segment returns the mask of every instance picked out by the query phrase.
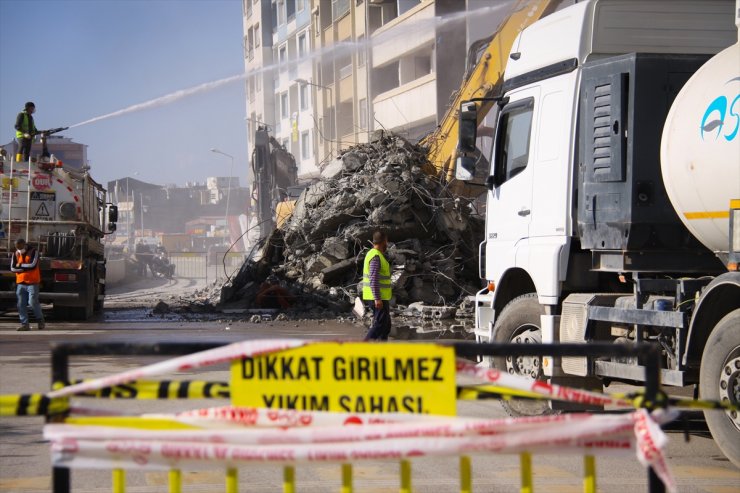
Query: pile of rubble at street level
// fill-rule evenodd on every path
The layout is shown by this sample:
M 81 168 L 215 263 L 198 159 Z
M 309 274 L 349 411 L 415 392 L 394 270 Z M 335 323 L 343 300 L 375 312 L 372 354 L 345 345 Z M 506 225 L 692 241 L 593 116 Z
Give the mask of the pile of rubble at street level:
M 469 200 L 455 196 L 436 178 L 424 172 L 423 167 L 429 168 L 426 149 L 395 135 L 385 135 L 375 142 L 357 145 L 347 150 L 322 171 L 322 179 L 307 188 L 297 200 L 293 214 L 286 223 L 267 237 L 258 261 L 247 260 L 233 280 L 221 289 L 221 304 L 249 308 L 285 308 L 289 305 L 291 310 L 304 311 L 318 307 L 339 313 L 348 311 L 358 294 L 358 283 L 361 279 L 364 257 L 371 244 L 372 233 L 380 228 L 386 232 L 391 244 L 386 255 L 391 264 L 393 289 L 397 305 L 421 304 L 441 306 L 455 306 L 479 289 L 477 246 L 483 234 L 483 220 L 472 213 Z

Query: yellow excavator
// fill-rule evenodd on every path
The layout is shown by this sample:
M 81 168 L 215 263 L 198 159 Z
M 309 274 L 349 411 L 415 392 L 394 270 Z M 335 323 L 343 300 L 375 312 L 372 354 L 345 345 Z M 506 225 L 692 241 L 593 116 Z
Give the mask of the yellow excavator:
M 517 35 L 525 28 L 555 10 L 564 0 L 517 0 L 512 7 L 509 15 L 500 25 L 497 31 L 491 36 L 473 43 L 468 52 L 468 70 L 454 99 L 435 131 L 424 138 L 420 143 L 429 149 L 428 158 L 433 168 L 426 170 L 431 173 L 449 182 L 453 181 L 458 142 L 460 109 L 461 102 L 477 99 L 489 99 L 501 92 L 506 62 Z M 477 114 L 479 126 L 493 105 L 493 102 L 484 100 L 479 103 Z M 468 195 L 468 190 L 461 185 L 453 188 L 459 193 Z

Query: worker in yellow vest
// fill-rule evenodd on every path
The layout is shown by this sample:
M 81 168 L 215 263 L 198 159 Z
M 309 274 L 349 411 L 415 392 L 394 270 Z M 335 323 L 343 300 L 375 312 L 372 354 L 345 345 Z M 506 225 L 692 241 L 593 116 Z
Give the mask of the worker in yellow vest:
M 15 125 L 16 133 L 16 139 L 18 146 L 16 161 L 28 161 L 30 157 L 34 134 L 38 133 L 32 114 L 35 113 L 35 104 L 32 102 L 27 102 L 23 110 L 17 116 Z
M 373 235 L 373 248 L 366 254 L 364 262 L 362 286 L 362 297 L 365 302 L 369 302 L 373 315 L 372 325 L 364 340 L 387 340 L 391 329 L 391 320 L 389 308 L 389 304 L 392 297 L 391 276 L 390 265 L 384 255 L 388 244 L 386 233 L 376 230 Z
M 11 261 L 11 271 L 16 274 L 16 286 L 17 304 L 21 325 L 17 330 L 22 331 L 29 331 L 28 306 L 29 302 L 38 323 L 38 330 L 45 329 L 45 323 L 39 300 L 39 291 L 41 282 L 40 257 L 36 249 L 27 245 L 25 239 L 20 238 L 15 241 L 16 251 Z

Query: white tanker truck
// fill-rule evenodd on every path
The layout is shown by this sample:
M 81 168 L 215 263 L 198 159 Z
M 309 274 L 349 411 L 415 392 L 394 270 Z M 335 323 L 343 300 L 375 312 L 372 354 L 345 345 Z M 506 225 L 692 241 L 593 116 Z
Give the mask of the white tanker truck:
M 662 346 L 662 384 L 694 387 L 696 396 L 740 404 L 740 75 L 740 1 L 589 0 L 561 10 L 524 29 L 516 39 L 506 67 L 503 94 L 498 100 L 495 136 L 487 182 L 486 238 L 481 245 L 481 275 L 490 285 L 476 295 L 476 333 L 479 340 L 502 342 L 653 342 Z M 585 358 L 494 358 L 492 363 L 506 372 L 598 387 L 613 381 L 644 382 L 644 365 L 633 359 Z M 740 417 L 736 411 L 705 411 L 706 421 L 720 449 L 740 468 Z M 482 122 L 475 101 L 462 103 L 457 179 L 471 180 L 476 124 Z M 504 403 L 511 414 L 547 413 L 554 404 L 513 401 Z
M 0 185 L 2 189 L 0 205 L 0 307 L 6 309 L 16 306 L 15 274 L 10 271 L 10 259 L 15 251 L 14 240 L 23 238 L 40 252 L 42 282 L 39 299 L 44 303 L 52 303 L 55 320 L 86 319 L 102 309 L 105 295 L 105 262 L 103 241 L 104 235 L 114 231 L 117 218 L 117 207 L 106 202 L 106 190 L 85 171 L 68 167 L 49 153 L 47 146 L 48 135 L 65 129 L 61 128 L 39 132 L 43 150 L 41 156 L 33 156 L 29 162 L 16 162 L 12 156 L 0 155 Z

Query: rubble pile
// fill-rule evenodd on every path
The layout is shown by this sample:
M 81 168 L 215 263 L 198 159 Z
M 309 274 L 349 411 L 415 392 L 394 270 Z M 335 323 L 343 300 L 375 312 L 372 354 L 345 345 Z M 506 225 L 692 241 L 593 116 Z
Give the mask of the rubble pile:
M 372 233 L 379 228 L 385 231 L 391 244 L 386 254 L 392 266 L 393 289 L 397 304 L 406 305 L 416 301 L 436 306 L 456 304 L 479 288 L 477 256 L 477 244 L 482 235 L 482 220 L 471 214 L 469 202 L 450 193 L 441 182 L 423 171 L 428 164 L 425 149 L 395 135 L 386 135 L 377 141 L 352 147 L 323 170 L 321 180 L 306 189 L 297 201 L 294 212 L 285 225 L 268 237 L 260 262 L 248 262 L 222 296 L 222 300 L 235 299 L 255 301 L 268 285 L 280 287 L 272 290 L 272 300 L 299 303 L 303 300 L 314 307 L 316 300 L 327 309 L 339 310 L 348 308 L 357 295 L 364 255 L 371 246 Z

